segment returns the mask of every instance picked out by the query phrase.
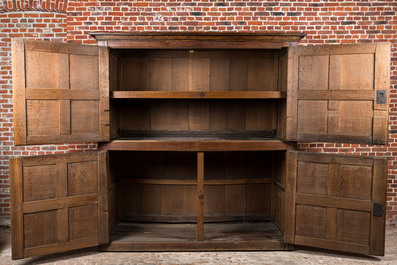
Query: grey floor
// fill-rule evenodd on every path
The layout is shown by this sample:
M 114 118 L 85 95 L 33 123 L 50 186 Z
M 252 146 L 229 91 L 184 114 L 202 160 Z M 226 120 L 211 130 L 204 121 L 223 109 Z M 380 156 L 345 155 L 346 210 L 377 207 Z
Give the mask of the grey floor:
M 16 261 L 11 261 L 10 236 L 10 229 L 4 229 L 0 230 L 0 264 L 88 264 L 223 264 L 328 264 L 397 264 L 397 227 L 388 227 L 386 231 L 386 255 L 383 257 L 370 257 L 328 252 L 319 250 L 301 248 L 294 251 L 272 251 L 250 252 L 154 252 L 138 253 L 130 252 L 126 253 L 114 252 L 97 252 L 94 248 L 70 252 L 20 260 Z

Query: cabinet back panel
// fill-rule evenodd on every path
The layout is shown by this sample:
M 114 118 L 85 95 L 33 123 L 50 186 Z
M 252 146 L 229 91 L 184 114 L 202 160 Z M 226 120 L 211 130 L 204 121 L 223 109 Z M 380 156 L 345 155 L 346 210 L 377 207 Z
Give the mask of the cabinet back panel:
M 117 165 L 119 180 L 117 200 L 117 214 L 119 220 L 130 221 L 178 222 L 196 222 L 197 192 L 196 181 L 197 177 L 196 152 L 124 152 L 117 156 Z M 205 186 L 204 190 L 205 206 L 205 221 L 263 220 L 271 217 L 272 191 L 272 178 L 276 173 L 273 164 L 274 152 L 205 152 L 204 172 Z
M 131 91 L 254 91 L 277 90 L 277 75 L 278 69 L 277 58 L 274 51 L 270 50 L 258 50 L 254 51 L 242 50 L 193 50 L 141 50 L 137 51 L 120 51 L 120 90 Z
M 127 101 L 119 101 L 118 107 L 120 131 L 209 131 L 214 132 L 225 131 L 275 131 L 277 128 L 277 108 L 278 102 L 273 100 L 131 100 Z

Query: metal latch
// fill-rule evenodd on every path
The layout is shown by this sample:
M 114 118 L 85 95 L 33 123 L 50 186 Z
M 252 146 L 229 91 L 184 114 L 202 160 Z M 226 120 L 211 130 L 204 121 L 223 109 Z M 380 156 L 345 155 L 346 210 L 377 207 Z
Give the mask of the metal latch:
M 380 203 L 374 203 L 373 206 L 373 216 L 378 217 L 382 217 L 383 215 L 383 205 Z
M 386 104 L 386 94 L 387 96 L 386 90 L 378 90 L 376 96 L 376 104 Z

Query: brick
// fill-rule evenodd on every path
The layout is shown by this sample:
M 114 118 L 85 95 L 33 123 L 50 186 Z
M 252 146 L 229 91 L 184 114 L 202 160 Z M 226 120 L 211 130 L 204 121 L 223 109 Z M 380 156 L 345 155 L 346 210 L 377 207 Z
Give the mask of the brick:
M 9 50 L 3 50 L 13 37 L 24 37 L 38 39 L 47 39 L 89 44 L 96 44 L 95 40 L 88 36 L 88 31 L 141 31 L 145 30 L 178 31 L 201 31 L 205 30 L 220 31 L 301 31 L 309 34 L 302 40 L 301 45 L 348 43 L 370 43 L 374 41 L 389 41 L 393 43 L 391 81 L 396 88 L 390 91 L 391 105 L 390 128 L 397 129 L 397 29 L 396 5 L 391 1 L 318 1 L 312 0 L 296 1 L 151 1 L 69 1 L 67 14 L 34 11 L 24 13 L 18 12 L 0 13 L 0 26 L 0 38 L 0 140 L 9 145 L 13 140 L 11 100 L 12 96 L 10 60 Z M 391 156 L 389 167 L 389 179 L 393 178 L 393 185 L 397 185 L 397 134 L 390 134 L 390 144 L 386 147 L 326 143 L 300 144 L 297 149 L 314 152 L 347 153 L 356 155 Z M 21 155 L 35 155 L 48 153 L 80 152 L 84 150 L 96 150 L 97 144 L 87 144 L 20 147 L 4 151 L 3 155 L 6 159 L 0 157 L 0 166 L 8 166 L 8 156 Z M 54 2 L 42 1 L 42 6 L 62 10 L 66 7 L 63 1 Z M 392 209 L 397 209 L 397 197 L 392 190 L 388 199 L 388 210 L 392 202 L 396 203 Z M 3 206 L 0 200 L 0 217 L 9 215 L 9 207 Z M 155 21 L 155 14 L 161 15 L 164 21 Z M 7 1 L 11 5 L 19 1 Z M 388 213 L 388 220 L 392 219 Z

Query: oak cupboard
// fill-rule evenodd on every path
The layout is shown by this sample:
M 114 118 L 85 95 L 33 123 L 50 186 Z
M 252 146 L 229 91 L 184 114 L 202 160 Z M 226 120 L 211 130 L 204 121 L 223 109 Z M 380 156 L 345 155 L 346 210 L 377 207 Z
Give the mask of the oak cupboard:
M 298 141 L 346 142 L 370 144 L 387 144 L 390 53 L 390 45 L 386 43 L 298 47 L 297 43 L 305 35 L 294 33 L 124 33 L 100 32 L 91 34 L 98 40 L 98 46 L 90 46 L 14 39 L 12 45 L 13 65 L 15 145 L 24 145 L 90 141 L 100 142 L 98 152 L 14 158 L 10 161 L 11 185 L 12 258 L 16 259 L 94 246 L 111 251 L 279 250 L 298 245 L 373 255 L 384 255 L 384 240 L 387 162 L 385 158 L 333 155 L 297 152 L 294 145 Z

